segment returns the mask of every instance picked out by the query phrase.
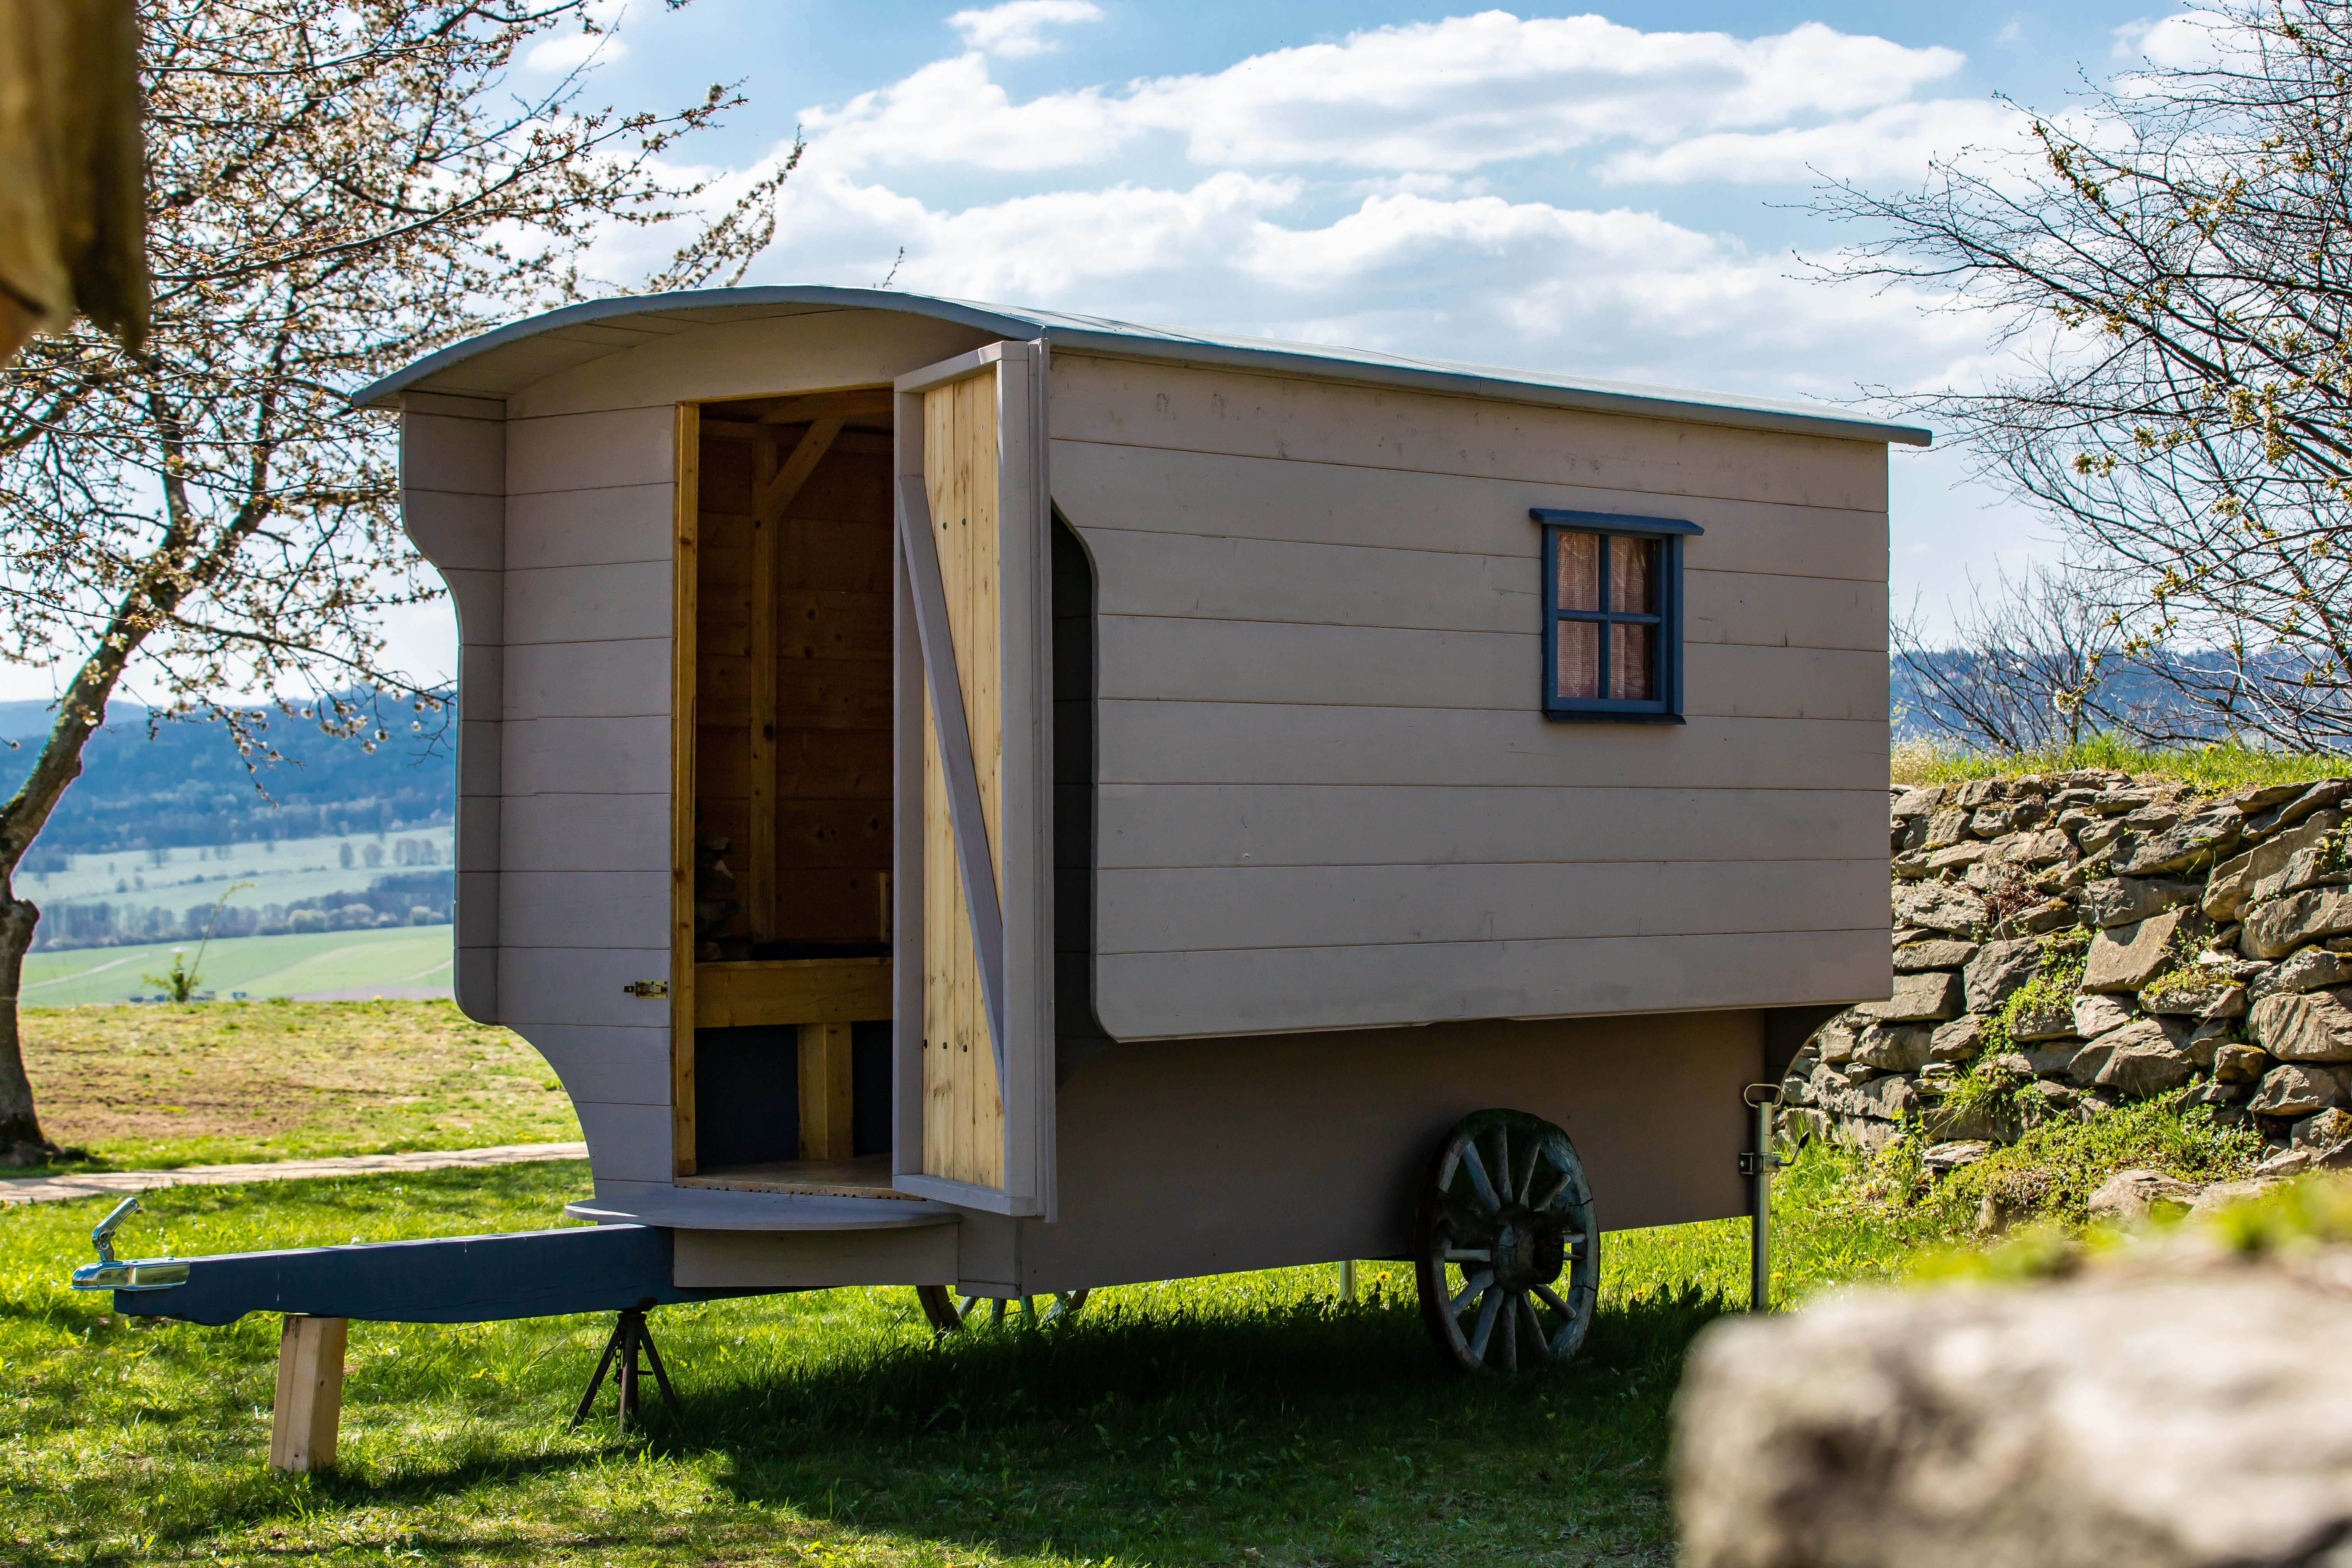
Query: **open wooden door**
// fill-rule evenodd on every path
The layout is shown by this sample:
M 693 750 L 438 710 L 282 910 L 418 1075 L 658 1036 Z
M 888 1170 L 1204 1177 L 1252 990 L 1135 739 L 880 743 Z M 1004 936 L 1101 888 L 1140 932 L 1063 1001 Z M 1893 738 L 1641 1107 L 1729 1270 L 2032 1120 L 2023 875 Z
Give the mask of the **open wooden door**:
M 898 379 L 895 436 L 898 561 L 894 970 L 898 1118 L 894 1180 L 900 1189 L 997 1213 L 1051 1215 L 1054 1195 L 1049 551 L 1045 403 L 1046 344 L 1043 342 L 996 343 Z

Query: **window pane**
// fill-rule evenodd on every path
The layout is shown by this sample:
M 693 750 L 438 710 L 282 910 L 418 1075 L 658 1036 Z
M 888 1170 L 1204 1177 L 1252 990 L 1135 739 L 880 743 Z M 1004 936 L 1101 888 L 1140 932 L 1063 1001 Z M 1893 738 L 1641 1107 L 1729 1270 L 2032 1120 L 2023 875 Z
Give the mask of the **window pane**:
M 1610 698 L 1620 700 L 1654 700 L 1658 694 L 1655 676 L 1656 626 L 1643 624 L 1610 623 Z
M 1600 611 L 1601 607 L 1599 581 L 1601 535 L 1563 531 L 1558 534 L 1558 610 Z
M 1612 535 L 1610 565 L 1612 609 L 1620 613 L 1658 614 L 1658 566 L 1661 541 Z
M 1562 620 L 1557 623 L 1558 636 L 1557 675 L 1559 699 L 1596 699 L 1601 696 L 1599 665 L 1601 622 Z

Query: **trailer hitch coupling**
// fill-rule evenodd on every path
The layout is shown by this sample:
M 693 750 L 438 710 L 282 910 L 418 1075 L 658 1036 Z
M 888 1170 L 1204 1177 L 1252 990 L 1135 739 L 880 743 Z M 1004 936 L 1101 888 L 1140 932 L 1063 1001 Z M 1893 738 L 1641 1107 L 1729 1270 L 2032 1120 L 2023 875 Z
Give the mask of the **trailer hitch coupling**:
M 191 1268 L 187 1260 L 163 1259 L 119 1260 L 113 1256 L 112 1237 L 123 1219 L 142 1207 L 138 1196 L 127 1197 L 101 1220 L 90 1234 L 99 1261 L 77 1267 L 71 1278 L 71 1287 L 78 1290 L 131 1291 L 164 1289 L 186 1283 Z

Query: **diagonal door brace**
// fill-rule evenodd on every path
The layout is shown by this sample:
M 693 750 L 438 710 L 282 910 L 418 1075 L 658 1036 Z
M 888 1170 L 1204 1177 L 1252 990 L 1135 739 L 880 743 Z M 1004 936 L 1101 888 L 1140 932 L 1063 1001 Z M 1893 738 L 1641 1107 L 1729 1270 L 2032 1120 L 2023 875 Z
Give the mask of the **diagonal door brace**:
M 971 921 L 1002 1097 L 1009 1081 L 1004 1004 L 1003 922 L 943 588 L 942 576 L 924 480 L 918 475 L 901 475 L 898 480 L 897 516 L 912 592 L 919 640 L 937 728 L 962 888 Z

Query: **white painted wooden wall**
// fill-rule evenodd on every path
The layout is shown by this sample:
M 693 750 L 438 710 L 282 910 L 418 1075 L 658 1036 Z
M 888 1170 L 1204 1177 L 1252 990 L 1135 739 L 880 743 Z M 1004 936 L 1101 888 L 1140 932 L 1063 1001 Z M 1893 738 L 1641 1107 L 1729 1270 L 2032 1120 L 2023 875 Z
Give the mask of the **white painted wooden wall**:
M 470 1016 L 509 1026 L 531 1042 L 556 1069 L 581 1118 L 600 1195 L 671 1181 L 668 1002 L 626 995 L 625 984 L 669 975 L 670 658 L 676 407 L 679 402 L 888 383 L 899 373 L 974 348 L 987 334 L 936 321 L 836 312 L 736 321 L 654 341 L 547 377 L 501 402 L 410 393 L 404 405 L 404 502 L 410 531 L 450 583 L 462 626 L 458 1002 Z
M 1884 995 L 1887 986 L 1883 825 L 1887 752 L 1885 456 L 1884 447 L 1064 353 L 1054 360 L 1052 489 L 1098 569 L 1098 779 L 1096 1008 L 1115 1037 L 1168 1037 L 1469 1019 L 1787 1005 Z M 1527 515 L 1536 506 L 1686 518 L 1706 530 L 1686 544 L 1685 726 L 1549 722 L 1540 714 L 1540 530 Z

